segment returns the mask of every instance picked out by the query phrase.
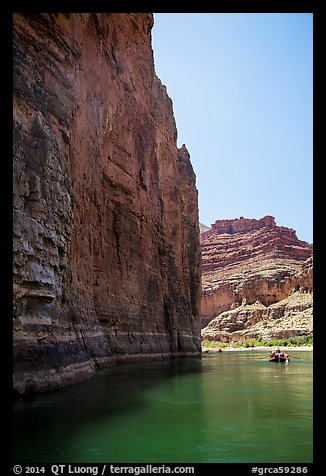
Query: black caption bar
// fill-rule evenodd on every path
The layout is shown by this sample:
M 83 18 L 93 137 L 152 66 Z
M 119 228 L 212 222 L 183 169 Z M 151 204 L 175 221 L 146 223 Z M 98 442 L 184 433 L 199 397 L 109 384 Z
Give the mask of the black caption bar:
M 19 475 L 59 476 L 74 475 L 84 475 L 101 476 L 124 475 L 138 476 L 145 475 L 198 475 L 205 471 L 214 470 L 224 476 L 231 475 L 241 476 L 244 475 L 257 475 L 261 476 L 274 474 L 311 476 L 313 473 L 313 463 L 264 464 L 254 463 L 177 463 L 173 464 L 167 463 L 148 463 L 144 464 L 140 463 L 114 463 L 74 464 L 76 463 L 54 464 L 47 463 L 45 464 L 16 464 L 12 465 L 8 474 Z

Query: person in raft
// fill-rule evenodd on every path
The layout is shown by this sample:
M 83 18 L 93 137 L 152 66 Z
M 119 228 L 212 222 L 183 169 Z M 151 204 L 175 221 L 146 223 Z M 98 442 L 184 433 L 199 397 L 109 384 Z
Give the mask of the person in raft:
M 283 351 L 282 353 L 279 347 L 278 347 L 274 354 L 274 356 L 282 358 L 284 358 L 285 355 Z

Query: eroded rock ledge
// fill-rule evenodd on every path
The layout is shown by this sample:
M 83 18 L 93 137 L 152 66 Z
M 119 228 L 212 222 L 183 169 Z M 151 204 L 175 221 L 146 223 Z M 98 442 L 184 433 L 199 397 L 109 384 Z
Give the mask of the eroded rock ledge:
M 200 328 L 199 319 L 201 271 L 197 195 L 195 177 L 186 148 L 177 149 L 177 134 L 171 102 L 165 88 L 155 74 L 151 44 L 152 14 L 36 13 L 38 14 L 14 14 L 14 390 L 20 394 L 60 387 L 91 375 L 99 368 L 121 359 L 138 358 L 162 358 L 173 355 L 192 355 L 200 352 Z
M 229 220 L 217 220 L 210 229 L 201 233 L 202 259 L 203 274 L 202 303 L 201 309 L 203 330 L 202 337 L 213 340 L 232 341 L 241 340 L 259 335 L 268 338 L 290 337 L 293 335 L 312 334 L 313 284 L 313 274 L 312 245 L 298 239 L 294 230 L 276 225 L 274 217 L 266 216 L 259 220 L 244 218 Z

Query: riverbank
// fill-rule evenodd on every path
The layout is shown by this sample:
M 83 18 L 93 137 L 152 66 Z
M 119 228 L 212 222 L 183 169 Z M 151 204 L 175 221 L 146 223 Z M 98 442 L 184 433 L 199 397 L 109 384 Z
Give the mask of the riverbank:
M 239 347 L 233 347 L 229 346 L 231 347 L 223 347 L 221 350 L 224 352 L 247 351 L 261 351 L 263 350 L 268 352 L 272 352 L 272 350 L 275 350 L 274 347 L 264 346 L 259 346 L 243 348 Z M 280 346 L 281 350 L 289 352 L 294 351 L 313 351 L 313 346 L 298 346 L 288 347 L 284 346 L 284 347 Z M 202 353 L 217 353 L 219 352 L 219 348 L 214 348 L 202 347 Z

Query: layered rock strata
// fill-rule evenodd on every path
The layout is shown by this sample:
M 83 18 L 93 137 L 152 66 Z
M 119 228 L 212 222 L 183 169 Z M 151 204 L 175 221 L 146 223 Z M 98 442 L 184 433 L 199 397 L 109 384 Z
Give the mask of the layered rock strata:
M 177 134 L 171 102 L 165 88 L 155 74 L 151 44 L 152 14 L 66 13 L 14 14 L 14 352 L 14 390 L 19 393 L 27 393 L 59 387 L 91 375 L 100 367 L 124 359 L 196 354 L 200 351 L 200 328 L 199 317 L 201 272 L 197 196 L 195 177 L 186 148 L 177 149 Z
M 312 300 L 313 282 L 312 245 L 298 239 L 294 230 L 276 225 L 274 217 L 268 216 L 259 220 L 243 218 L 232 220 L 217 220 L 210 230 L 201 233 L 203 277 L 202 304 L 201 310 L 202 318 L 202 327 L 209 326 L 202 330 L 203 338 L 214 338 L 220 340 L 237 340 L 243 337 L 250 337 L 257 334 L 260 324 L 261 330 L 267 326 L 263 334 L 270 337 L 282 334 L 311 333 L 312 329 Z M 289 324 L 288 316 L 293 314 L 291 307 L 295 300 L 294 296 L 301 302 L 296 292 L 303 295 L 304 308 L 296 307 L 298 313 L 302 312 L 303 321 Z M 286 323 L 287 333 L 282 331 L 282 323 L 274 321 L 268 322 L 269 318 L 276 315 Z M 262 319 L 267 322 L 258 324 Z M 305 319 L 309 314 L 309 322 Z
M 207 326 L 202 330 L 202 338 L 208 340 L 222 342 L 232 342 L 243 341 L 248 339 L 261 337 L 264 339 L 286 339 L 295 336 L 312 336 L 313 332 L 313 294 L 308 292 L 294 291 L 290 296 L 274 304 L 267 306 L 258 301 L 253 304 L 243 304 L 233 309 L 224 312 L 209 322 Z

